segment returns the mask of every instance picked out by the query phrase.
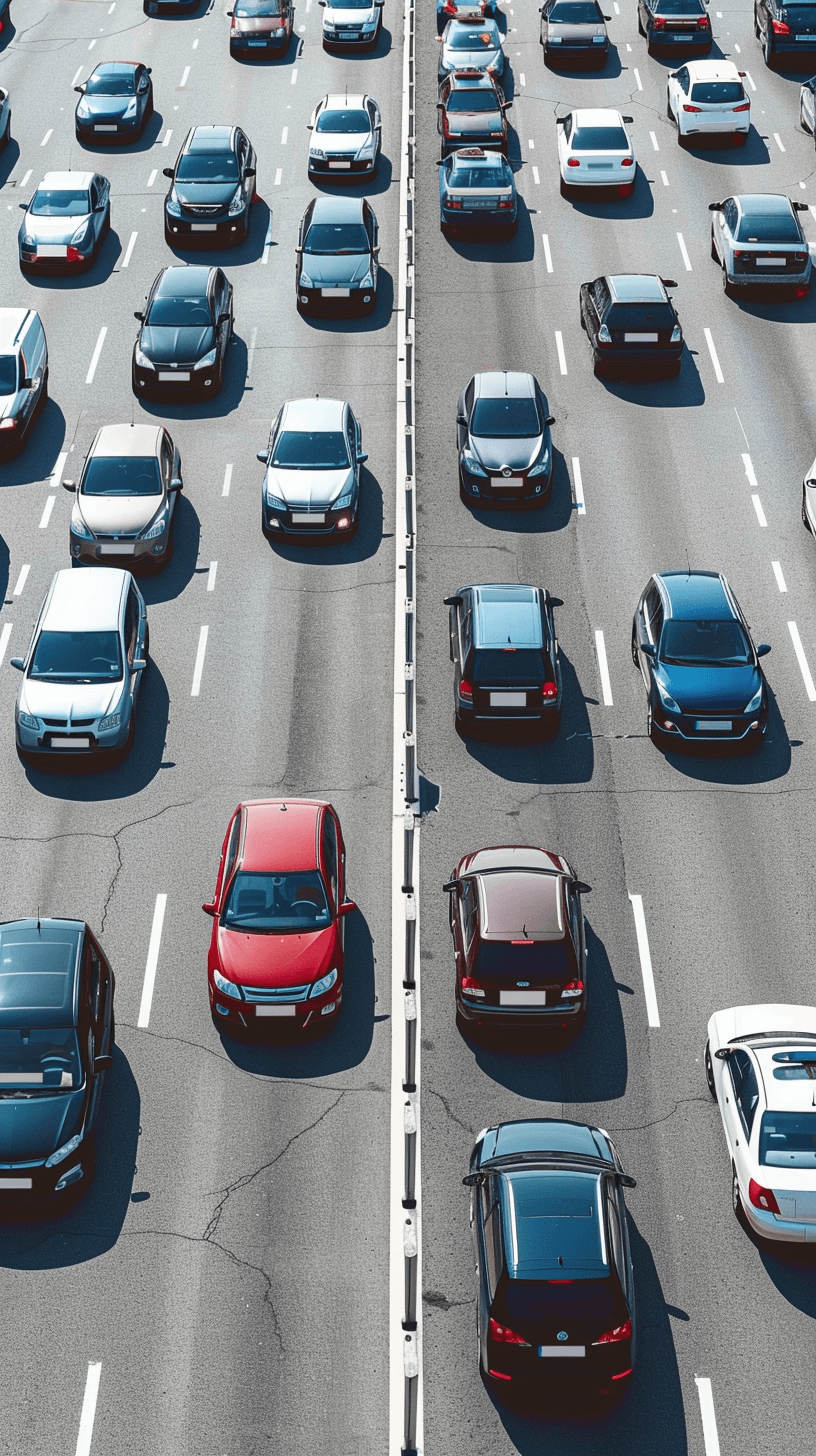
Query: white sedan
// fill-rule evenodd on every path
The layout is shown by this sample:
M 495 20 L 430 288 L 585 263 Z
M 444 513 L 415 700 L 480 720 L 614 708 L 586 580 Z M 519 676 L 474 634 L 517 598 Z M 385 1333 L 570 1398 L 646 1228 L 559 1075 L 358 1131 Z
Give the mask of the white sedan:
M 704 1064 L 709 1090 L 718 1102 L 731 1161 L 733 1209 L 758 1236 L 775 1241 L 816 1242 L 816 1007 L 768 1004 L 719 1010 L 710 1018 Z
M 580 109 L 556 119 L 558 152 L 561 177 L 561 191 L 564 196 L 575 187 L 612 191 L 617 195 L 627 197 L 634 190 L 636 167 L 633 150 L 625 124 L 632 124 L 632 118 L 612 109 Z
M 751 120 L 751 103 L 743 85 L 744 74 L 732 62 L 724 60 L 699 60 L 689 62 L 669 75 L 667 86 L 667 112 L 677 125 L 678 142 L 681 146 L 690 136 L 731 134 L 735 144 L 744 145 L 749 132 Z

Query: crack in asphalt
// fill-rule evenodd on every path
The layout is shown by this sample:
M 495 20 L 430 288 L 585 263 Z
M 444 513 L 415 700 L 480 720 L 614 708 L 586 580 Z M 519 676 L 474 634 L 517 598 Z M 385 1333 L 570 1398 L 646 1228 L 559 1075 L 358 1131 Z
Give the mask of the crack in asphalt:
M 449 1300 L 441 1291 L 431 1290 L 423 1293 L 422 1297 L 423 1303 L 446 1313 L 452 1308 L 473 1306 L 474 1298 L 463 1300 Z
M 646 1130 L 659 1125 L 671 1119 L 677 1112 L 679 1108 L 685 1105 L 702 1104 L 709 1106 L 715 1105 L 710 1095 L 701 1094 L 701 1095 L 677 1100 L 670 1111 L 645 1123 L 631 1126 L 614 1126 L 610 1129 L 616 1133 L 627 1133 Z
M 441 1102 L 449 1119 L 454 1123 L 460 1127 L 472 1137 L 476 1136 L 476 1129 L 471 1125 L 467 1124 L 453 1112 L 448 1099 L 440 1092 L 432 1088 L 426 1088 L 426 1092 L 438 1098 Z

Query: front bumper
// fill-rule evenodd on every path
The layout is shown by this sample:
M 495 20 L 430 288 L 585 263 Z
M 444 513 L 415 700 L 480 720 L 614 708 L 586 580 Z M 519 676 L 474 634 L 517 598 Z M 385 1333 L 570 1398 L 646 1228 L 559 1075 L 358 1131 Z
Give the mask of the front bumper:
M 336 1020 L 342 1005 L 343 981 L 342 975 L 331 989 L 321 996 L 293 1002 L 251 1003 L 223 995 L 215 989 L 212 980 L 208 978 L 208 984 L 211 1012 L 219 1026 L 237 1031 L 267 1031 L 273 1028 L 288 1029 L 300 1034 L 333 1024 Z
M 710 745 L 759 746 L 767 731 L 769 716 L 767 701 L 755 713 L 748 715 L 742 713 L 730 716 L 724 712 L 720 720 L 713 720 L 710 713 L 701 718 L 685 713 L 679 715 L 666 710 L 661 703 L 652 704 L 653 726 L 659 736 L 662 745 L 667 748 L 694 745 Z M 697 728 L 697 722 L 715 721 L 730 722 L 732 726 L 728 731 L 721 732 Z M 673 724 L 670 729 L 665 728 L 667 723 Z
M 44 725 L 42 730 L 31 730 L 16 721 L 15 732 L 17 751 L 24 759 L 52 767 L 62 763 L 70 767 L 80 762 L 98 762 L 100 766 L 123 750 L 127 745 L 132 713 L 123 713 L 119 728 L 98 736 L 94 730 L 95 724 L 85 727 L 74 726 L 63 728 Z M 54 747 L 54 739 L 68 743 L 76 739 L 76 746 Z
M 338 48 L 338 50 L 349 51 L 361 50 L 374 45 L 378 39 L 379 25 L 371 31 L 352 33 L 351 32 L 341 33 L 336 32 L 331 34 L 324 29 L 322 36 L 323 46 L 328 49 Z
M 47 273 L 77 273 L 89 266 L 92 262 L 95 239 L 91 238 L 80 245 L 58 245 L 66 248 L 66 256 L 40 256 L 37 250 L 26 249 L 21 243 L 18 247 L 20 270 Z
M 310 155 L 308 161 L 308 174 L 312 176 L 341 181 L 349 179 L 358 180 L 371 177 L 376 170 L 378 158 L 359 160 L 355 158 L 336 156 L 329 158 L 315 158 Z M 341 166 L 335 165 L 341 162 L 351 164 Z
M 376 307 L 376 284 L 363 289 L 355 285 L 349 287 L 347 296 L 326 295 L 322 287 L 306 287 L 296 284 L 296 296 L 298 308 L 303 311 L 334 313 L 361 313 L 373 311 Z
M 14 1207 L 28 1209 L 31 1205 L 56 1199 L 67 1201 L 71 1192 L 78 1192 L 83 1185 L 87 1185 L 91 1171 L 91 1161 L 86 1148 L 81 1143 L 76 1151 L 55 1167 L 47 1168 L 43 1162 L 24 1164 L 0 1164 L 0 1205 L 6 1215 L 13 1214 Z
M 561 1029 L 581 1023 L 586 1013 L 586 996 L 545 1007 L 499 1007 L 485 1004 L 478 1000 L 468 998 L 457 991 L 457 1009 L 462 1021 L 472 1024 L 497 1028 L 506 1027 L 517 1027 Z
M 165 211 L 164 220 L 165 236 L 170 243 L 181 248 L 191 248 L 196 247 L 209 248 L 242 242 L 249 227 L 249 207 L 229 218 L 226 214 L 215 218 L 176 216 Z
M 475 506 L 486 508 L 508 509 L 541 506 L 549 500 L 552 486 L 552 465 L 548 474 L 524 477 L 522 485 L 515 489 L 491 487 L 490 476 L 478 476 L 469 471 L 460 461 L 459 470 L 460 486 L 463 496 Z
M 148 370 L 134 364 L 132 368 L 132 380 L 133 392 L 139 396 L 169 400 L 176 399 L 182 401 L 209 397 L 217 393 L 219 387 L 217 359 L 215 364 L 205 369 L 197 370 L 191 365 L 175 370 L 154 369 Z M 161 379 L 160 375 L 170 376 Z
M 150 540 L 132 538 L 115 541 L 112 536 L 101 536 L 88 540 L 70 531 L 70 549 L 72 559 L 84 564 L 104 564 L 133 570 L 142 565 L 160 564 L 168 554 L 170 539 L 169 526 L 159 538 Z
M 92 141 L 96 146 L 128 139 L 137 134 L 145 119 L 143 115 L 136 114 L 133 118 L 95 118 L 88 120 L 75 118 L 75 133 L 78 140 Z
M 315 540 L 343 539 L 353 535 L 358 523 L 357 504 L 341 510 L 327 509 L 324 521 L 316 520 L 313 525 L 300 521 L 293 521 L 291 509 L 283 511 L 269 506 L 264 498 L 262 506 L 262 527 L 264 534 L 270 538 L 288 538 L 302 541 Z M 340 525 L 341 520 L 347 524 Z

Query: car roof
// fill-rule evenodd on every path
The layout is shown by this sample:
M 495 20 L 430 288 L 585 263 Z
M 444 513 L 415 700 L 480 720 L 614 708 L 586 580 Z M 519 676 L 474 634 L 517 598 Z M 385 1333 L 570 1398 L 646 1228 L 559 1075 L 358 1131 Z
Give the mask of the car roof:
M 700 60 L 687 61 L 685 65 L 689 72 L 691 80 L 737 80 L 741 79 L 738 67 L 732 62 L 724 59 L 708 60 Z
M 287 401 L 284 405 L 280 427 L 293 430 L 332 431 L 342 429 L 346 405 L 344 401 L 316 396 Z
M 322 801 L 281 799 L 244 801 L 245 826 L 241 863 L 243 871 L 276 871 L 280 873 L 306 871 L 317 867 L 317 823 L 320 810 L 326 806 Z
M 30 917 L 0 924 L 0 1027 L 19 1027 L 23 1022 L 27 1026 L 69 1027 L 76 1024 L 76 993 L 79 953 L 85 928 L 84 922 L 68 919 Z
M 474 644 L 477 648 L 527 647 L 536 649 L 543 645 L 540 590 L 536 587 L 513 584 L 473 586 L 474 608 L 473 614 Z
M 789 198 L 783 194 L 735 194 L 734 199 L 743 214 L 748 215 L 759 215 L 778 216 L 791 214 L 793 209 Z
M 507 941 L 521 936 L 525 939 L 540 941 L 560 941 L 565 937 L 562 909 L 561 876 L 512 870 L 502 874 L 487 874 L 479 877 L 482 917 L 481 932 L 483 939 Z
M 602 1172 L 594 1170 L 556 1169 L 538 1167 L 517 1169 L 499 1174 L 499 1188 L 508 1272 L 511 1279 L 545 1279 L 557 1270 L 559 1279 L 568 1273 L 581 1278 L 602 1278 L 610 1273 L 603 1213 Z
M 368 100 L 367 94 L 361 93 L 350 94 L 346 93 L 330 93 L 324 99 L 325 109 L 354 109 L 363 108 Z
M 192 128 L 185 146 L 185 151 L 232 151 L 234 127 L 225 125 L 200 125 Z
M 562 1119 L 543 1118 L 506 1121 L 486 1131 L 484 1144 L 485 1160 L 522 1153 L 563 1153 L 567 1160 L 571 1154 L 593 1157 L 607 1157 L 607 1143 L 601 1130 L 588 1125 Z
M 678 620 L 729 620 L 735 616 L 725 584 L 725 579 L 718 572 L 678 571 L 657 573 L 657 578 L 663 586 L 668 600 L 669 615 Z
M 311 222 L 330 223 L 362 222 L 364 198 L 341 196 L 342 197 L 322 196 L 316 199 L 312 215 Z
M 34 315 L 34 311 L 24 308 L 13 308 L 0 308 L 0 351 L 6 352 L 14 349 L 24 326 L 30 317 Z
M 474 376 L 475 398 L 486 399 L 510 397 L 517 398 L 535 398 L 535 380 L 533 374 L 513 371 L 485 371 Z
M 509 170 L 509 164 L 501 152 L 487 150 L 473 145 L 455 150 L 449 157 L 451 167 L 454 171 L 459 167 L 488 169 L 498 167 Z
M 163 297 L 186 296 L 192 293 L 207 294 L 210 276 L 214 269 L 204 265 L 180 265 L 167 266 L 158 277 L 156 284 L 156 295 Z
M 120 606 L 123 594 L 130 580 L 130 573 L 122 569 L 109 567 L 96 567 L 92 570 L 74 571 L 70 567 L 57 572 L 53 579 L 49 603 L 41 625 L 43 630 L 68 631 L 93 631 L 118 630 Z
M 493 870 L 536 871 L 552 874 L 569 874 L 569 868 L 563 858 L 541 848 L 526 846 L 498 846 L 479 850 L 463 858 L 458 869 L 458 874 L 485 874 Z
M 95 172 L 71 171 L 53 171 L 45 174 L 38 188 L 55 190 L 62 189 L 78 190 L 83 188 L 88 189 L 95 175 Z
M 150 424 L 119 424 L 104 426 L 99 430 L 89 453 L 95 456 L 115 457 L 116 458 L 158 456 L 163 431 L 163 427 Z
M 451 71 L 447 78 L 451 83 L 451 89 L 483 89 L 495 92 L 496 88 L 493 79 L 487 72 L 471 68 L 462 68 Z
M 143 63 L 128 61 L 116 61 L 114 62 L 107 62 L 98 64 L 90 75 L 108 74 L 130 73 Z
M 668 296 L 662 280 L 656 275 L 626 274 L 622 275 L 608 275 L 606 279 L 613 301 L 626 303 L 631 302 L 646 303 L 667 301 Z
M 582 108 L 572 112 L 573 121 L 576 127 L 597 127 L 615 125 L 624 126 L 622 114 L 615 108 Z

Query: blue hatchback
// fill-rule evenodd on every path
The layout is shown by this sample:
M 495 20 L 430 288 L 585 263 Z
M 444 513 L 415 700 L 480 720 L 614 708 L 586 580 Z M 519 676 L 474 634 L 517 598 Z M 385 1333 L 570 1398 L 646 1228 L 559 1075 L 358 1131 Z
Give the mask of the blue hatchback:
M 476 147 L 460 148 L 439 162 L 440 194 L 440 225 L 443 232 L 469 228 L 483 228 L 500 229 L 511 236 L 517 229 L 518 207 L 517 192 L 512 168 L 502 154 Z

